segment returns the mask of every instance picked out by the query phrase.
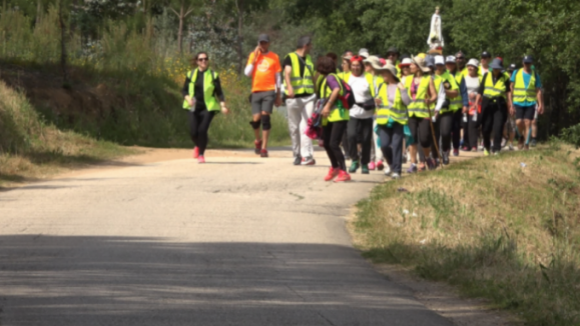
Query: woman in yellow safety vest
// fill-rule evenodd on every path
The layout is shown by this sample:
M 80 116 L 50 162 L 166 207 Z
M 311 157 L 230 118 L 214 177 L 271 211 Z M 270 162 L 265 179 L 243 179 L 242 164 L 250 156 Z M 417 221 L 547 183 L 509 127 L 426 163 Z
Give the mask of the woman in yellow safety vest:
M 388 166 L 385 170 L 385 175 L 389 175 L 394 179 L 400 178 L 402 167 L 402 150 L 404 135 L 404 128 L 408 121 L 408 117 L 407 106 L 411 101 L 404 84 L 402 84 L 397 76 L 397 70 L 390 60 L 382 67 L 375 70 L 382 76 L 384 82 L 379 85 L 376 98 L 377 112 L 376 121 L 378 128 L 381 146 L 381 150 L 387 162 Z
M 182 91 L 182 95 L 184 96 L 183 109 L 188 110 L 188 117 L 190 129 L 190 136 L 195 145 L 193 157 L 198 159 L 198 163 L 205 163 L 204 155 L 208 142 L 208 132 L 211 121 L 217 112 L 229 113 L 225 100 L 218 73 L 209 68 L 209 55 L 205 52 L 200 52 L 192 59 L 191 63 L 195 68 L 187 73 Z
M 324 147 L 331 163 L 331 166 L 327 175 L 323 180 L 330 181 L 333 179 L 337 182 L 349 181 L 351 179 L 346 170 L 345 158 L 340 147 L 340 143 L 346 130 L 349 119 L 349 111 L 343 107 L 342 103 L 338 97 L 345 94 L 343 82 L 341 78 L 335 73 L 336 69 L 336 64 L 330 57 L 324 56 L 317 60 L 316 70 L 320 73 L 321 77 L 318 88 L 318 99 L 319 97 L 318 110 L 322 106 L 321 114 L 323 118 L 323 124 L 322 131 Z
M 503 127 L 507 119 L 508 111 L 508 104 L 511 100 L 511 96 L 509 78 L 506 74 L 502 73 L 503 68 L 501 60 L 496 58 L 489 67 L 492 69 L 483 76 L 476 102 L 482 99 L 482 130 L 484 145 L 484 156 L 489 156 L 490 152 L 496 155 L 500 152 L 503 132 Z M 493 148 L 491 148 L 491 139 L 493 131 Z
M 405 77 L 404 83 L 411 101 L 407 107 L 409 115 L 408 123 L 413 142 L 410 146 L 411 164 L 407 172 L 412 173 L 417 172 L 418 167 L 420 170 L 425 170 L 425 164 L 434 169 L 436 165 L 433 159 L 429 157 L 431 146 L 431 114 L 429 106 L 437 101 L 437 94 L 432 77 L 428 75 L 430 72 L 430 68 L 426 66 L 425 55 L 418 55 L 412 58 L 413 63 L 410 66 L 410 71 L 412 75 Z M 423 149 L 425 160 L 418 166 L 417 163 L 417 143 L 420 142 Z

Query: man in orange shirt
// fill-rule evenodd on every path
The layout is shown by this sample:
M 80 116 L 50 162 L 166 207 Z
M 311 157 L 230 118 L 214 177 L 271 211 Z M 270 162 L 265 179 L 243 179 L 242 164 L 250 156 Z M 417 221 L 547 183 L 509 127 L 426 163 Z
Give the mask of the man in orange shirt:
M 253 118 L 250 124 L 254 130 L 255 136 L 255 152 L 262 157 L 268 157 L 267 144 L 271 127 L 270 116 L 272 114 L 274 105 L 279 106 L 282 104 L 280 93 L 281 79 L 281 67 L 278 55 L 269 51 L 270 42 L 268 34 L 261 34 L 258 39 L 258 45 L 254 51 L 250 54 L 245 71 L 245 75 L 252 78 L 252 90 L 251 101 Z M 262 135 L 260 135 L 260 123 L 262 126 Z

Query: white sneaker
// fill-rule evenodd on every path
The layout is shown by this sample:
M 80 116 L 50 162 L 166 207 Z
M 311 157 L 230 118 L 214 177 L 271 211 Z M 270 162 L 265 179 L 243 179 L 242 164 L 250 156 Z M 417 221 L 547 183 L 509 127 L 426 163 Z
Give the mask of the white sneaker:
M 385 176 L 390 176 L 391 174 L 391 169 L 389 165 L 390 164 L 385 164 L 384 172 Z
M 302 165 L 315 165 L 316 162 L 312 156 L 308 156 L 310 157 L 303 158 L 301 164 Z
M 400 175 L 397 173 L 392 173 L 391 178 L 394 179 L 400 179 Z

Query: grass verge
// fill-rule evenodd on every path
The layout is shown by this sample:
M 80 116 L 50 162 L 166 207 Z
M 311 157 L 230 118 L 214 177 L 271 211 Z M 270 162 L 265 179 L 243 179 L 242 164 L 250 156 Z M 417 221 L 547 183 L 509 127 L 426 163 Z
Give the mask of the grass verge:
M 97 141 L 89 137 L 69 131 L 64 132 L 43 120 L 23 94 L 7 86 L 4 82 L 0 81 L 0 188 L 15 183 L 36 180 L 61 171 L 66 168 L 81 166 L 86 164 L 100 162 L 119 156 L 133 153 L 131 150 L 106 141 Z
M 393 263 L 413 267 L 419 277 L 456 284 L 465 295 L 489 298 L 496 307 L 516 312 L 529 325 L 576 325 L 580 324 L 580 186 L 580 152 L 567 145 L 553 143 L 533 151 L 506 153 L 499 156 L 465 161 L 432 173 L 424 173 L 377 186 L 369 198 L 358 203 L 357 217 L 351 225 L 355 235 L 355 244 L 362 249 L 365 256 L 377 263 Z

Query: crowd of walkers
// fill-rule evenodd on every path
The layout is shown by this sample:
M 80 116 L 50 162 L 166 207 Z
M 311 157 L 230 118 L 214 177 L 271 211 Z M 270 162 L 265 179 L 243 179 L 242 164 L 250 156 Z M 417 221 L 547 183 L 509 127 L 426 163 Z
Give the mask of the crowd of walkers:
M 250 124 L 255 136 L 255 152 L 262 157 L 268 157 L 268 139 L 271 127 L 270 119 L 274 106 L 280 106 L 285 100 L 294 165 L 315 165 L 313 143 L 306 130 L 312 127 L 312 117 L 318 114 L 322 117 L 319 144 L 323 146 L 332 166 L 324 180 L 337 182 L 350 180 L 350 174 L 360 170 L 365 175 L 376 169 L 395 179 L 401 176 L 403 163 L 409 162 L 408 174 L 449 164 L 451 156 L 459 156 L 461 151 L 482 151 L 485 156 L 499 154 L 502 149 L 514 150 L 513 140 L 517 140 L 517 148 L 526 150 L 535 145 L 536 119 L 543 112 L 542 85 L 531 55 L 524 56 L 521 69 L 512 63 L 505 67 L 502 59 L 484 51 L 478 58 L 468 59 L 461 51 L 445 57 L 440 50 L 401 57 L 398 50 L 391 46 L 385 56 L 371 55 L 367 49 L 361 49 L 357 52 L 347 51 L 340 57 L 332 53 L 320 57 L 314 62 L 311 57 L 312 41 L 310 37 L 302 37 L 297 41 L 296 51 L 288 53 L 281 62 L 278 55 L 269 50 L 270 38 L 264 34 L 258 37 L 258 45 L 249 57 L 244 73 L 253 80 L 250 99 L 252 115 Z M 183 108 L 188 110 L 191 138 L 195 145 L 194 156 L 203 164 L 210 123 L 217 112 L 228 113 L 218 74 L 208 67 L 209 55 L 201 51 L 191 62 L 196 68 L 187 73 L 183 91 L 184 101 Z

